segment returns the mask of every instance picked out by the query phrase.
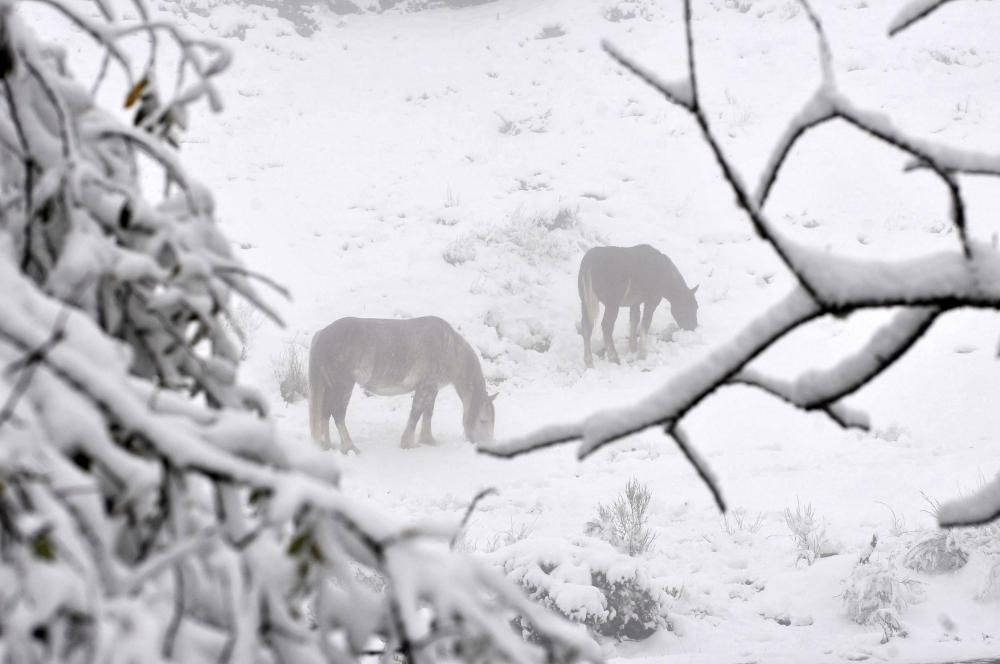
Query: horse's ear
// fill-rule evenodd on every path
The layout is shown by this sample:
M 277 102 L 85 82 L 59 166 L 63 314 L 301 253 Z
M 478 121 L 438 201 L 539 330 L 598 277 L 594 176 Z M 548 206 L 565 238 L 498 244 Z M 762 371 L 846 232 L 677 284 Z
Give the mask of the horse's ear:
M 488 399 L 492 402 L 495 401 L 495 400 L 499 394 L 498 392 L 488 395 Z
M 698 290 L 700 286 L 700 284 L 697 284 L 697 285 L 690 289 L 691 294 L 694 295 Z

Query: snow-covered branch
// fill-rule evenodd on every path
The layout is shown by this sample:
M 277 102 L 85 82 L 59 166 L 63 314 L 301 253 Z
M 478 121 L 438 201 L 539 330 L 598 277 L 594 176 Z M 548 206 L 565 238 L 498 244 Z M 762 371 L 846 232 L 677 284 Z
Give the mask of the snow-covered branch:
M 912 26 L 952 0 L 910 0 L 901 9 L 891 21 L 889 27 L 889 35 L 893 36 Z
M 579 441 L 578 454 L 582 459 L 608 443 L 659 425 L 675 437 L 722 509 L 721 495 L 707 467 L 680 432 L 681 419 L 722 385 L 744 385 L 760 389 L 800 409 L 822 411 L 840 426 L 868 428 L 868 415 L 846 406 L 842 400 L 871 382 L 902 357 L 943 313 L 956 308 L 1000 309 L 1000 256 L 994 246 L 973 242 L 967 234 L 966 208 L 958 177 L 964 174 L 1000 175 L 1000 157 L 938 144 L 903 132 L 885 115 L 861 109 L 837 89 L 831 50 L 819 16 L 806 0 L 799 0 L 818 38 L 821 81 L 816 92 L 789 121 L 767 157 L 754 196 L 749 195 L 737 168 L 729 161 L 711 127 L 699 97 L 690 1 L 684 0 L 683 15 L 688 56 L 686 80 L 666 82 L 607 42 L 603 48 L 613 59 L 694 118 L 741 210 L 746 213 L 759 236 L 772 247 L 798 282 L 790 294 L 693 367 L 676 376 L 649 395 L 628 406 L 600 411 L 575 421 L 552 425 L 513 439 L 480 447 L 483 453 L 507 458 L 561 443 Z M 962 251 L 948 251 L 900 262 L 852 259 L 802 246 L 782 236 L 764 214 L 765 205 L 794 146 L 809 130 L 838 118 L 871 137 L 909 154 L 912 163 L 931 170 L 944 184 L 951 202 L 951 218 L 959 237 Z M 797 327 L 823 315 L 843 316 L 862 309 L 903 307 L 892 321 L 874 333 L 862 349 L 828 370 L 807 372 L 794 381 L 778 380 L 753 368 L 751 362 Z M 1000 479 L 971 499 L 950 504 L 940 520 L 943 525 L 990 520 L 998 515 Z M 900 13 L 892 27 L 892 34 L 922 19 L 943 3 L 939 0 L 916 0 Z

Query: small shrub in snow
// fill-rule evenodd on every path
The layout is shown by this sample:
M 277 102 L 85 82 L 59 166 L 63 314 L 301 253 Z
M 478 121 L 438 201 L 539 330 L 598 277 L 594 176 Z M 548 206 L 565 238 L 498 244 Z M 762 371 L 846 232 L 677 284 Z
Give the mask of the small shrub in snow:
M 552 217 L 540 216 L 535 219 L 535 223 L 548 230 L 566 230 L 574 228 L 579 225 L 578 208 L 561 207 Z
M 455 240 L 446 247 L 442 254 L 443 259 L 451 265 L 456 266 L 475 260 L 476 256 L 476 248 L 475 237 L 471 235 L 466 235 Z
M 525 522 L 515 524 L 512 517 L 509 526 L 506 530 L 496 533 L 485 543 L 484 550 L 488 552 L 494 552 L 508 546 L 512 545 L 525 539 L 532 533 L 533 526 Z
M 754 534 L 760 531 L 763 525 L 763 516 L 760 512 L 752 519 L 744 509 L 738 508 L 723 516 L 723 527 L 726 533 L 731 536 L 735 536 L 743 533 Z
M 499 132 L 504 135 L 515 136 L 527 131 L 533 133 L 546 133 L 548 130 L 548 125 L 551 115 L 551 108 L 543 112 L 535 114 L 516 120 L 509 119 L 499 113 L 495 113 L 501 121 L 498 127 Z
M 253 338 L 263 323 L 263 317 L 258 308 L 241 298 L 231 310 L 225 325 L 227 329 L 231 331 L 239 338 L 241 346 L 240 356 L 242 360 L 246 360 Z
M 566 29 L 560 24 L 556 23 L 552 24 L 544 25 L 539 32 L 535 35 L 535 39 L 541 40 L 555 38 L 563 36 L 566 34 Z
M 507 340 L 526 350 L 530 350 L 541 353 L 547 352 L 551 347 L 553 339 L 553 334 L 541 320 L 533 318 L 508 318 L 494 309 L 490 309 L 483 318 L 484 324 L 495 329 L 498 338 Z
M 960 569 L 968 562 L 968 553 L 959 545 L 952 531 L 939 531 L 925 538 L 912 547 L 905 555 L 903 559 L 904 566 L 913 570 L 930 574 L 950 572 Z
M 493 555 L 502 556 L 501 564 L 509 578 L 517 582 L 535 602 L 587 627 L 595 633 L 620 640 L 637 640 L 646 638 L 659 630 L 670 629 L 666 605 L 671 596 L 652 579 L 638 560 L 616 553 L 605 543 L 584 547 L 561 540 L 537 540 L 531 538 Z M 515 624 L 527 639 L 540 640 L 533 629 L 516 619 Z
M 800 560 L 804 560 L 811 566 L 818 558 L 835 554 L 834 546 L 827 537 L 825 531 L 825 526 L 816 520 L 814 509 L 810 503 L 803 508 L 798 502 L 794 514 L 789 508 L 785 509 L 785 521 L 794 539 L 798 553 L 796 563 Z
M 602 10 L 602 16 L 607 20 L 613 22 L 618 22 L 635 19 L 640 17 L 646 20 L 651 20 L 653 16 L 649 2 L 640 0 L 623 0 L 623 1 L 605 6 Z
M 285 347 L 281 355 L 272 361 L 272 371 L 279 388 L 280 395 L 286 403 L 291 404 L 308 397 L 308 381 L 305 358 L 305 350 L 293 342 L 289 342 Z
M 529 216 L 517 212 L 507 222 L 476 233 L 478 244 L 497 248 L 507 255 L 519 257 L 530 265 L 550 265 L 560 261 L 579 260 L 579 255 L 588 248 L 604 241 L 582 224 L 574 209 L 561 208 L 553 213 L 542 213 Z
M 1000 601 L 1000 559 L 996 559 L 992 565 L 988 573 L 986 582 L 982 591 L 976 595 L 976 600 L 993 602 Z
M 847 616 L 853 621 L 862 625 L 879 625 L 883 631 L 882 643 L 886 643 L 894 635 L 906 636 L 906 630 L 899 616 L 909 604 L 917 601 L 921 598 L 918 582 L 900 575 L 896 565 L 890 561 L 870 561 L 858 563 L 844 583 L 843 600 Z
M 599 504 L 597 517 L 586 524 L 585 533 L 603 539 L 619 550 L 631 556 L 635 556 L 651 551 L 656 536 L 647 527 L 648 517 L 647 513 L 652 494 L 647 486 L 639 483 L 634 477 L 626 485 L 624 492 L 610 505 Z

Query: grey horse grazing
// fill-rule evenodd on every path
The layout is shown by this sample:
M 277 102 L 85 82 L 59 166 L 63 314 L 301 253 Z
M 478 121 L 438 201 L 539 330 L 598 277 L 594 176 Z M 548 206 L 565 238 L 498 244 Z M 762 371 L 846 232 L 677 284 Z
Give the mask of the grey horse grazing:
M 630 307 L 630 327 L 629 350 L 635 352 L 637 331 L 639 336 L 639 358 L 646 358 L 648 333 L 656 307 L 664 297 L 670 302 L 672 315 L 681 329 L 692 330 L 697 326 L 698 303 L 694 297 L 698 287 L 689 288 L 674 263 L 665 255 L 648 244 L 629 247 L 596 247 L 588 250 L 581 261 L 578 279 L 578 288 L 581 301 L 581 330 L 584 341 L 584 359 L 587 367 L 593 367 L 591 337 L 601 302 L 605 307 L 602 329 L 608 359 L 616 363 L 621 363 L 612 339 L 614 325 L 621 307 Z M 643 309 L 640 323 L 640 305 Z
M 466 437 L 473 442 L 492 440 L 494 427 L 494 396 L 488 396 L 479 360 L 471 345 L 441 318 L 430 316 L 410 319 L 389 319 L 341 318 L 315 334 L 310 348 L 309 365 L 310 394 L 309 399 L 311 433 L 315 440 L 330 447 L 329 417 L 333 417 L 341 439 L 342 452 L 356 450 L 345 424 L 346 410 L 356 383 L 373 394 L 388 396 L 414 392 L 409 419 L 401 440 L 402 448 L 413 447 L 416 424 L 422 418 L 420 443 L 432 444 L 431 421 L 438 390 L 452 384 L 464 405 L 463 424 Z

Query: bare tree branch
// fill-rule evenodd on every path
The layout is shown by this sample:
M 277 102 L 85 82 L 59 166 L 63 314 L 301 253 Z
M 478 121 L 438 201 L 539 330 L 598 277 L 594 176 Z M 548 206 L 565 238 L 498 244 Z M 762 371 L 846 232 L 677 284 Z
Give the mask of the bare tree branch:
M 894 36 L 915 24 L 946 4 L 952 0 L 909 0 L 890 23 L 888 32 L 889 36 Z

